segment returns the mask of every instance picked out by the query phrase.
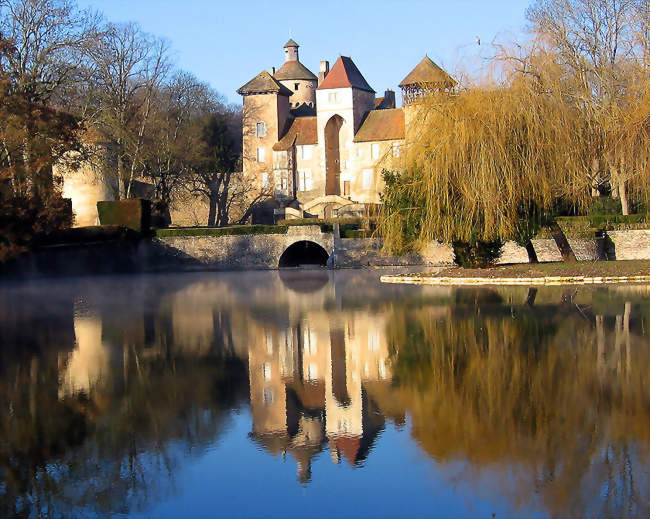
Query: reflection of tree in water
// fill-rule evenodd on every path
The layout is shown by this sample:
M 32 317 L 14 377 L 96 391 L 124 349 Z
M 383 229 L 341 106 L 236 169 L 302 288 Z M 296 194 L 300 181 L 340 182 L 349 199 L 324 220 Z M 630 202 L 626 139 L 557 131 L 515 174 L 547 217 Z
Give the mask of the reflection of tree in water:
M 589 310 L 573 304 L 570 298 L 561 305 L 531 306 L 530 297 L 527 305 L 508 306 L 474 298 L 471 290 L 453 307 L 451 319 L 438 319 L 434 309 L 425 307 L 415 311 L 396 310 L 387 330 L 394 355 L 393 372 L 396 387 L 387 398 L 397 399 L 412 416 L 413 434 L 427 454 L 441 461 L 468 460 L 473 470 L 463 476 L 479 475 L 483 469 L 502 476 L 500 485 L 512 494 L 512 503 L 527 503 L 534 489 L 551 515 L 575 517 L 598 516 L 613 517 L 648 516 L 648 466 L 650 459 L 650 388 L 646 377 L 650 367 L 650 352 L 647 347 L 647 319 L 627 319 L 626 328 L 616 324 L 616 317 L 591 317 Z
M 152 336 L 145 313 L 127 321 L 106 319 L 102 338 L 109 344 L 112 357 L 110 368 L 88 391 L 61 393 L 61 370 L 65 368 L 64 348 L 48 350 L 46 340 L 39 355 L 26 356 L 20 347 L 13 352 L 4 348 L 0 377 L 0 467 L 3 484 L 0 491 L 0 517 L 23 517 L 40 516 L 65 517 L 72 513 L 94 514 L 127 513 L 148 506 L 158 495 L 167 495 L 174 481 L 173 475 L 179 464 L 189 454 L 175 440 L 191 446 L 196 455 L 222 431 L 231 409 L 242 404 L 248 396 L 246 364 L 228 352 L 232 347 L 228 320 L 215 314 L 215 337 L 209 351 L 194 356 L 176 349 L 159 313 Z M 25 320 L 3 314 L 2 336 L 18 346 L 25 331 Z M 68 324 L 58 335 L 46 325 L 47 336 L 56 344 L 66 341 L 69 349 L 74 343 L 71 305 L 68 311 Z M 32 323 L 31 335 L 42 337 L 43 331 L 35 331 Z M 25 316 L 34 316 L 32 307 L 26 310 Z

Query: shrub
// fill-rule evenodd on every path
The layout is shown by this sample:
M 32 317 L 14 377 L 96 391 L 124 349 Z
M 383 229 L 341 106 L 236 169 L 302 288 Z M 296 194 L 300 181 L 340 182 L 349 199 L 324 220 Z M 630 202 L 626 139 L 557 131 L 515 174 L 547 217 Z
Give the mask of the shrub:
M 455 261 L 459 266 L 467 268 L 484 268 L 494 265 L 500 254 L 503 243 L 497 240 L 495 241 L 476 241 L 472 242 L 456 241 L 452 243 L 455 256 Z
M 0 262 L 4 262 L 21 254 L 31 249 L 36 239 L 71 226 L 73 220 L 70 200 L 54 194 L 47 199 L 43 199 L 39 197 L 16 197 L 5 199 L 0 199 Z

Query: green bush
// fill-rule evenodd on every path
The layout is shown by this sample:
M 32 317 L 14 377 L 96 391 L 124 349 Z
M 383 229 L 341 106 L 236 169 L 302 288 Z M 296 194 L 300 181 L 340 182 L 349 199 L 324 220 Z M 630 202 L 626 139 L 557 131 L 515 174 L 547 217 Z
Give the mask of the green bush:
M 606 197 L 595 197 L 591 202 L 589 210 L 589 215 L 611 215 L 616 214 L 620 215 L 622 211 L 621 208 L 621 203 L 620 199 L 616 199 L 608 196 Z
M 243 235 L 274 234 L 286 234 L 288 226 L 262 225 L 243 225 L 237 226 L 217 228 L 201 227 L 177 228 L 157 229 L 155 232 L 156 237 L 180 237 L 203 236 L 220 236 Z
M 455 256 L 455 262 L 460 266 L 466 268 L 485 268 L 495 264 L 501 253 L 501 249 L 504 244 L 500 241 L 491 241 L 487 242 L 481 241 L 476 241 L 471 243 L 459 241 L 455 241 L 452 243 Z
M 97 203 L 97 207 L 100 223 L 102 225 L 112 225 L 124 227 L 131 229 L 137 232 L 145 233 L 149 231 L 151 219 L 151 201 L 143 199 L 127 199 L 129 200 L 101 201 Z

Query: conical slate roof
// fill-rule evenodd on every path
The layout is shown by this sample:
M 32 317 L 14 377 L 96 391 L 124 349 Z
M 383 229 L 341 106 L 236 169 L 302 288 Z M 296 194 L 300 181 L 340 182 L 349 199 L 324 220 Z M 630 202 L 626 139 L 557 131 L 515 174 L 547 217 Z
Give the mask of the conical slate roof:
M 259 93 L 270 93 L 275 92 L 280 95 L 291 96 L 293 92 L 281 84 L 272 76 L 268 72 L 264 70 L 236 91 L 242 96 Z
M 275 79 L 280 80 L 312 80 L 317 81 L 317 77 L 306 67 L 301 62 L 292 60 L 285 62 L 279 70 L 274 75 Z
M 352 87 L 374 93 L 375 92 L 370 86 L 365 79 L 350 57 L 340 56 L 317 90 Z
M 451 76 L 435 63 L 427 56 L 402 80 L 399 86 L 401 89 L 410 85 L 440 85 L 446 88 L 454 87 L 457 83 Z

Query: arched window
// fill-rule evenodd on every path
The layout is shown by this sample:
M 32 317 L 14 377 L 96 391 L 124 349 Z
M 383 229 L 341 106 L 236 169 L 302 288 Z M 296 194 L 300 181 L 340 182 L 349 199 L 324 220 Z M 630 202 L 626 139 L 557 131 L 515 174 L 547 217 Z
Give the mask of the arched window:
M 256 136 L 259 137 L 265 137 L 266 135 L 266 124 L 263 122 L 258 122 L 256 126 Z

